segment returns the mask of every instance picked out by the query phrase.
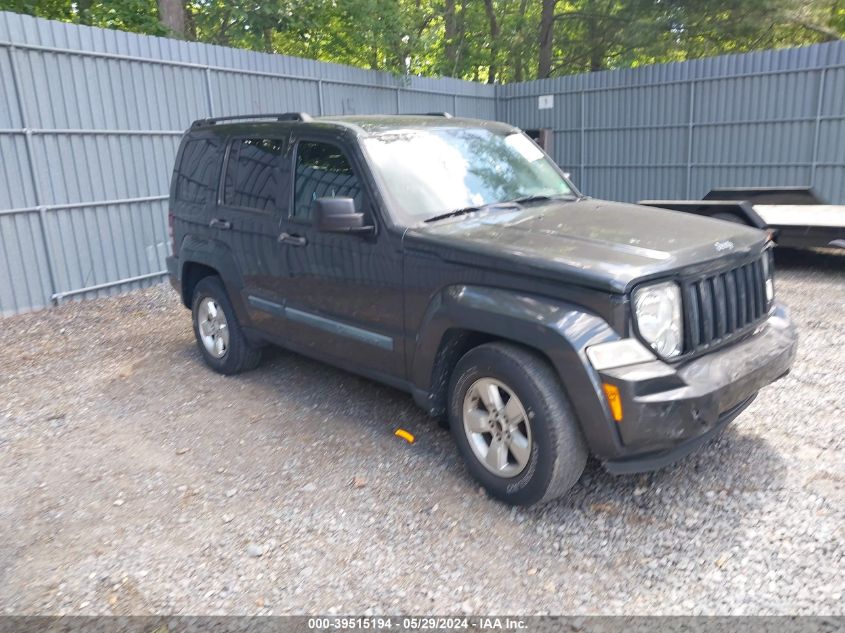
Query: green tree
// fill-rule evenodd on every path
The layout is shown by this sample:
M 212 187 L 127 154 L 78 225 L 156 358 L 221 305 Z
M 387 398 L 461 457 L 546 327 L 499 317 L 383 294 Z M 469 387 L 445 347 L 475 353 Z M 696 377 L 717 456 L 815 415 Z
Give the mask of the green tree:
M 506 82 L 696 58 L 718 54 L 806 44 L 841 39 L 845 30 L 845 0 L 592 0 L 0 0 L 0 8 L 52 19 L 329 61 L 396 73 L 448 76 L 492 82 Z
M 103 0 L 96 2 L 89 0 L 0 0 L 0 10 L 4 10 L 28 14 L 44 18 L 153 35 L 164 35 L 168 32 L 159 22 L 156 0 Z

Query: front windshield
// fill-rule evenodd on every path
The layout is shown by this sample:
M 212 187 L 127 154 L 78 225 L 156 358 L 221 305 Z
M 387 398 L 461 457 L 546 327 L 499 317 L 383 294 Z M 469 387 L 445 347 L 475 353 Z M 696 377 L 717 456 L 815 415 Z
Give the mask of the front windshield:
M 455 210 L 534 196 L 572 196 L 574 192 L 553 164 L 529 138 L 520 132 L 499 133 L 483 128 L 451 128 L 399 130 L 364 139 L 366 151 L 402 222 L 411 225 Z

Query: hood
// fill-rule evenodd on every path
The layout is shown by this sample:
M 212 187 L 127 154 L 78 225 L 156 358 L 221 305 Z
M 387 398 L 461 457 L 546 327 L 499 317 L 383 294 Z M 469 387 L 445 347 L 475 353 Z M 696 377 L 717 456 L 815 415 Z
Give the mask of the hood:
M 592 199 L 576 201 L 555 200 L 518 209 L 491 209 L 409 229 L 406 235 L 409 244 L 430 245 L 444 259 L 473 263 L 465 259 L 467 254 L 488 255 L 497 259 L 496 266 L 527 268 L 547 273 L 574 283 L 619 292 L 626 292 L 634 282 L 678 270 L 760 251 L 766 242 L 762 231 L 738 224 L 670 210 Z M 449 247 L 442 250 L 437 249 L 438 244 Z

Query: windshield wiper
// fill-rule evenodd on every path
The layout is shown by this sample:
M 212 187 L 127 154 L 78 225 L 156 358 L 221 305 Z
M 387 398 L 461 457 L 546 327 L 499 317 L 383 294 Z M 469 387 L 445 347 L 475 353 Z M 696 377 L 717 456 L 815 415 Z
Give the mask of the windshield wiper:
M 585 196 L 578 197 L 574 194 L 538 194 L 521 197 L 511 200 L 489 203 L 484 205 L 470 206 L 446 212 L 424 220 L 425 223 L 429 223 L 474 212 L 496 208 L 519 208 L 524 204 L 534 202 L 564 199 L 579 200 L 585 198 Z
M 537 195 L 532 195 L 520 197 L 512 200 L 512 202 L 520 204 L 535 202 L 548 201 L 553 199 L 553 196 L 545 194 L 539 194 Z
M 581 199 L 574 194 L 539 194 L 535 195 L 531 195 L 522 197 L 509 201 L 512 203 L 523 204 L 527 203 L 554 200 L 569 199 L 576 200 Z
M 519 208 L 519 203 L 515 201 L 505 201 L 501 202 L 495 202 L 483 205 L 466 207 L 457 209 L 440 214 L 424 220 L 425 223 L 430 223 L 449 218 L 494 208 Z

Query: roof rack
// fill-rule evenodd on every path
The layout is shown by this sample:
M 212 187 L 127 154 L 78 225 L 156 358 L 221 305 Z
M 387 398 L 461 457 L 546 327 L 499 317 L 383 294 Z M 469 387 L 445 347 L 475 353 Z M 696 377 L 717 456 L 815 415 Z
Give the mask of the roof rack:
M 214 125 L 218 123 L 239 120 L 270 119 L 278 121 L 290 121 L 309 122 L 314 119 L 308 113 L 302 112 L 289 112 L 287 113 L 265 114 L 257 114 L 241 115 L 217 117 L 201 119 L 194 121 L 191 126 L 193 128 Z
M 423 115 L 426 116 L 432 116 L 441 117 L 449 119 L 453 118 L 452 114 L 448 112 L 428 112 Z

